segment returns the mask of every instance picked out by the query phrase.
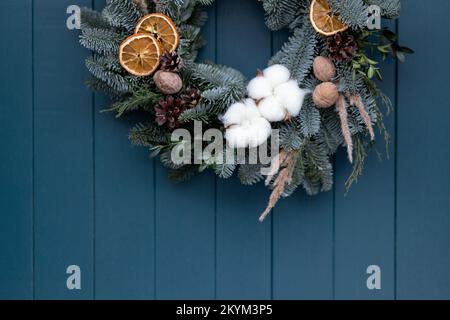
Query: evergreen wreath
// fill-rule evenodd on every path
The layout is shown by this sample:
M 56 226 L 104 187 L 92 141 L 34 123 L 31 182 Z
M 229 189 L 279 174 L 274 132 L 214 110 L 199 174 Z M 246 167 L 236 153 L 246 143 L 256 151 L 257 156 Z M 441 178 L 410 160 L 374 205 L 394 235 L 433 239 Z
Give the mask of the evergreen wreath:
M 377 87 L 375 80 L 382 77 L 377 61 L 373 57 L 376 52 L 402 60 L 412 50 L 398 45 L 396 34 L 387 29 L 369 30 L 367 26 L 369 5 L 377 5 L 384 18 L 397 19 L 400 13 L 400 0 L 260 0 L 266 12 L 266 25 L 273 31 L 287 28 L 293 33 L 282 48 L 268 63 L 269 67 L 248 82 L 239 71 L 220 65 L 196 62 L 198 52 L 205 44 L 200 31 L 207 20 L 206 8 L 215 0 L 107 0 L 106 7 L 100 12 L 89 9 L 82 9 L 80 43 L 94 53 L 85 60 L 92 77 L 88 82 L 90 89 L 107 93 L 113 101 L 110 111 L 114 111 L 119 119 L 124 114 L 140 110 L 146 114 L 145 121 L 131 129 L 129 136 L 132 143 L 149 149 L 153 158 L 159 156 L 162 164 L 168 168 L 170 178 L 176 181 L 183 181 L 206 169 L 211 169 L 221 178 L 231 178 L 236 171 L 241 182 L 246 185 L 253 185 L 264 180 L 273 191 L 267 208 L 259 220 L 263 221 L 281 198 L 290 196 L 300 185 L 311 195 L 331 190 L 333 185 L 333 167 L 331 159 L 341 145 L 345 147 L 354 169 L 345 186 L 349 189 L 362 173 L 364 161 L 375 139 L 375 126 L 389 145 L 389 135 L 384 124 L 380 103 L 386 105 L 388 110 L 392 107 L 391 102 Z M 171 133 L 180 127 L 192 132 L 194 120 L 202 122 L 204 129 L 216 128 L 224 132 L 226 148 L 198 164 L 177 164 L 171 158 L 173 150 L 183 147 L 183 142 L 171 141 Z M 263 165 L 223 161 L 229 151 L 246 150 L 249 156 L 256 147 L 267 142 L 273 128 L 280 131 L 280 151 L 264 177 L 261 172 Z

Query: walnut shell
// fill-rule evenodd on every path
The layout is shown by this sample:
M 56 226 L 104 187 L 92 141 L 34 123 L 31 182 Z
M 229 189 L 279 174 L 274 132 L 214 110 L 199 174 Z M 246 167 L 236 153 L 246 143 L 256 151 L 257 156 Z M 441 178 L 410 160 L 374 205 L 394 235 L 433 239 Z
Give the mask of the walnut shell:
M 316 87 L 313 93 L 313 100 L 315 105 L 319 108 L 328 108 L 334 106 L 337 101 L 339 97 L 339 94 L 337 86 L 333 83 L 329 82 L 324 82 Z
M 329 58 L 321 56 L 317 57 L 316 57 L 313 64 L 313 68 L 314 74 L 319 81 L 327 82 L 332 80 L 336 75 L 336 69 L 333 63 Z
M 183 83 L 181 78 L 177 73 L 164 71 L 160 71 L 156 72 L 153 78 L 156 85 L 160 90 L 163 93 L 167 95 L 171 95 L 180 92 L 183 86 Z

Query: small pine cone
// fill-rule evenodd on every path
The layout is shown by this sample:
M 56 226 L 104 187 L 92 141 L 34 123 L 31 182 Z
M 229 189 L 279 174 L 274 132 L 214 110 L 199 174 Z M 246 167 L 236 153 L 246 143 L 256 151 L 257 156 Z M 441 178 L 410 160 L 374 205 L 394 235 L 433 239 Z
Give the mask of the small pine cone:
M 181 69 L 182 69 L 183 65 L 181 57 L 175 52 L 168 52 L 170 53 L 166 53 L 160 57 L 160 69 L 163 71 L 177 72 Z
M 180 126 L 179 118 L 182 113 L 186 110 L 186 108 L 181 98 L 175 98 L 172 96 L 168 96 L 162 99 L 161 99 L 159 103 L 155 106 L 156 121 L 159 126 L 165 126 L 170 130 L 174 130 Z
M 352 60 L 357 51 L 358 47 L 356 42 L 353 36 L 348 33 L 339 33 L 333 36 L 328 39 L 328 49 L 330 56 L 334 61 L 341 62 L 346 62 Z
M 189 107 L 193 107 L 197 106 L 201 99 L 201 91 L 196 88 L 192 87 L 188 87 L 185 92 L 186 93 L 182 94 L 180 98 L 182 99 L 184 104 L 188 105 Z

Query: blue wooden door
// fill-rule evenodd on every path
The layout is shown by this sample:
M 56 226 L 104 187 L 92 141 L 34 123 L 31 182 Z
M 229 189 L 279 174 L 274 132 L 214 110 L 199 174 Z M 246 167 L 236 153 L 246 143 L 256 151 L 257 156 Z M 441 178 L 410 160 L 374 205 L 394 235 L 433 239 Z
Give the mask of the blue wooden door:
M 343 185 L 350 170 L 343 153 L 336 157 L 335 190 L 311 199 L 301 192 L 280 204 L 267 223 L 259 224 L 257 218 L 269 195 L 263 187 L 245 188 L 234 180 L 220 181 L 208 173 L 187 184 L 175 185 L 167 180 L 165 170 L 148 159 L 146 151 L 129 146 L 127 130 L 136 119 L 117 121 L 110 115 L 98 113 L 109 104 L 103 96 L 91 94 L 83 85 L 87 75 L 83 62 L 88 53 L 77 44 L 78 32 L 66 28 L 66 9 L 71 4 L 101 8 L 103 0 L 1 0 L 0 5 L 0 151 L 0 298 L 7 299 L 248 299 L 369 299 L 450 298 L 450 200 L 448 182 L 450 175 L 450 100 L 448 78 L 450 63 L 448 58 L 450 28 L 446 22 L 450 4 L 447 0 L 404 0 L 401 20 L 390 26 L 399 32 L 402 42 L 417 50 L 405 64 L 386 63 L 383 67 L 385 76 L 382 86 L 396 104 L 395 112 L 387 119 L 393 138 L 389 160 L 380 162 L 374 153 L 366 166 L 364 176 L 346 197 Z M 204 33 L 209 43 L 202 53 L 202 58 L 233 66 L 251 77 L 285 41 L 287 34 L 269 32 L 265 26 L 262 5 L 256 0 L 217 0 Z M 67 290 L 67 267 L 77 265 L 81 271 L 81 290 Z M 381 270 L 381 290 L 369 290 L 366 283 L 368 266 L 378 266 Z

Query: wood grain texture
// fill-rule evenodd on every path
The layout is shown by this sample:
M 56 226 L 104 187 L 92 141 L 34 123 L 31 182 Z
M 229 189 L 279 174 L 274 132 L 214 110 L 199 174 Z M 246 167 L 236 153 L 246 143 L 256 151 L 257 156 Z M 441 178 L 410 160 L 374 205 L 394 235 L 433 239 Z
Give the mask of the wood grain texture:
M 272 215 L 273 223 L 273 254 L 272 258 L 273 268 L 273 298 L 278 299 L 332 299 L 333 293 L 333 191 L 316 197 L 308 197 L 301 187 L 291 198 L 281 200 Z M 279 50 L 288 38 L 288 32 L 278 32 L 273 34 L 273 48 L 274 54 Z
M 35 92 L 34 96 L 35 114 L 35 129 L 34 133 L 35 149 L 34 155 L 35 165 L 35 291 L 37 299 L 93 299 L 93 203 L 94 199 L 93 168 L 92 93 L 83 85 L 88 73 L 84 65 L 84 59 L 88 53 L 80 47 L 77 40 L 79 32 L 68 30 L 66 26 L 66 9 L 73 1 L 40 0 L 34 2 L 34 74 Z M 69 291 L 66 286 L 66 268 L 71 265 L 77 265 L 81 268 L 82 280 L 82 289 Z M 83 6 L 90 6 L 92 1 L 84 0 L 77 3 Z
M 261 185 L 252 188 L 241 186 L 236 178 L 226 181 L 219 181 L 217 191 L 217 299 L 267 299 L 271 297 L 271 225 L 270 220 L 263 224 L 258 223 L 258 214 L 263 211 L 269 194 Z M 271 54 L 271 36 L 264 24 L 264 13 L 259 3 L 255 1 L 247 1 L 229 0 L 217 2 L 218 9 L 217 52 L 217 63 L 229 65 L 241 71 L 249 78 L 254 76 L 257 69 L 264 68 Z
M 388 153 L 386 151 L 386 144 L 382 133 L 377 131 L 377 142 L 371 149 L 364 168 L 363 175 L 355 185 L 347 192 L 345 186 L 346 181 L 351 173 L 351 169 L 345 150 L 340 150 L 336 157 L 335 176 L 335 298 L 340 299 L 393 299 L 395 295 L 395 189 L 395 144 L 396 138 L 395 115 L 393 112 L 384 119 L 391 136 L 391 141 Z M 396 96 L 395 88 L 396 76 L 396 62 L 389 60 L 380 66 L 384 78 L 379 84 L 380 89 L 390 98 L 395 108 Z M 381 270 L 381 290 L 369 290 L 366 283 L 368 277 L 367 268 L 373 265 L 379 266 Z M 395 23 L 385 21 L 383 26 L 388 26 L 391 30 L 395 30 Z M 386 113 L 387 107 L 379 100 L 379 108 Z
M 115 120 L 113 114 L 101 113 L 101 110 L 107 109 L 111 103 L 108 99 L 96 93 L 94 113 L 95 140 L 93 148 L 95 153 L 95 293 L 95 299 L 153 299 L 155 295 L 155 261 L 154 257 L 155 245 L 155 230 L 154 226 L 155 212 L 154 204 L 155 188 L 154 162 L 148 159 L 148 150 L 131 146 L 128 137 L 128 130 L 141 120 L 144 115 L 132 117 L 126 116 L 120 121 Z M 105 0 L 95 0 L 95 9 L 100 10 L 104 7 Z
M 67 0 L 3 0 L 0 4 L 0 24 L 5 44 L 0 51 L 0 137 L 0 291 L 0 299 L 266 299 L 450 299 L 450 203 L 447 184 L 449 178 L 450 102 L 447 91 L 447 72 L 450 66 L 445 57 L 450 29 L 444 17 L 450 8 L 447 0 L 435 0 L 432 7 L 424 0 L 403 0 L 403 13 L 398 25 L 401 41 L 417 51 L 397 68 L 391 61 L 383 66 L 385 78 L 381 87 L 397 104 L 396 114 L 386 119 L 393 141 L 390 160 L 379 161 L 372 151 L 362 177 L 346 197 L 343 186 L 350 169 L 342 152 L 336 157 L 335 190 L 310 199 L 301 191 L 282 201 L 263 225 L 256 221 L 270 194 L 263 186 L 243 187 L 235 178 L 223 181 L 208 173 L 184 184 L 175 185 L 166 178 L 167 170 L 147 158 L 148 150 L 131 147 L 127 138 L 128 128 L 141 119 L 139 115 L 116 121 L 112 115 L 98 113 L 110 103 L 105 97 L 93 94 L 83 85 L 88 76 L 83 60 L 90 54 L 78 45 L 78 32 L 66 28 L 66 8 L 74 2 Z M 265 66 L 270 56 L 286 39 L 287 33 L 271 34 L 264 24 L 264 13 L 259 2 L 252 0 L 217 0 L 204 33 L 208 42 L 200 57 L 237 68 L 249 78 Z M 71 291 L 66 288 L 66 268 L 74 263 L 82 269 L 82 289 Z M 370 264 L 382 267 L 382 291 L 368 291 L 366 269 Z M 78 0 L 77 5 L 101 8 L 105 0 Z M 384 152 L 381 139 L 376 148 Z M 12 18 L 16 23 L 11 31 Z
M 156 216 L 156 299 L 214 299 L 215 294 L 215 177 L 210 173 L 199 176 L 186 183 L 176 184 L 169 180 L 167 170 L 158 163 L 156 171 L 156 196 L 155 200 Z M 215 5 L 209 11 L 210 18 L 204 30 L 204 35 L 209 45 L 201 53 L 199 59 L 207 59 L 211 61 L 215 59 L 216 35 Z
M 0 215 L 1 219 L 0 226 L 0 299 L 29 299 L 33 297 L 33 147 L 32 51 L 32 0 L 24 1 L 9 0 L 0 2 L 0 30 L 7 30 L 11 28 L 11 21 L 14 21 L 14 32 L 2 32 L 3 40 L 0 52 L 0 137 Z
M 450 175 L 450 150 L 449 146 L 450 136 L 450 100 L 448 92 L 448 74 L 450 64 L 447 58 L 440 58 L 450 50 L 450 31 L 448 25 L 441 16 L 450 10 L 450 2 L 443 0 L 433 1 L 433 7 L 429 2 L 417 0 L 404 1 L 402 17 L 399 24 L 401 42 L 410 44 L 416 51 L 399 69 L 398 98 L 398 153 L 397 174 L 398 184 L 397 193 L 398 227 L 397 248 L 397 286 L 399 299 L 450 299 L 450 252 L 449 248 L 450 238 L 450 202 L 448 182 Z

